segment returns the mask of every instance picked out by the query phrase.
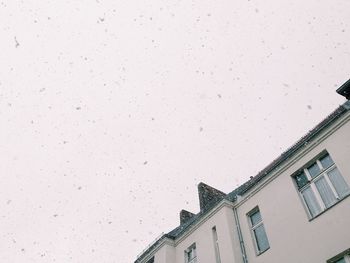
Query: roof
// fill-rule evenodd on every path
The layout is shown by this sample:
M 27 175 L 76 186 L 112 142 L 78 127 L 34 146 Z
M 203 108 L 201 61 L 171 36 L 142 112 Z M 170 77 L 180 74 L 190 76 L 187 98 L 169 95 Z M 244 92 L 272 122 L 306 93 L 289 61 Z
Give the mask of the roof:
M 135 263 L 138 263 L 142 261 L 147 255 L 167 238 L 173 240 L 174 240 L 179 237 L 184 233 L 193 225 L 210 212 L 218 203 L 224 199 L 226 199 L 227 194 L 226 196 L 212 200 L 206 205 L 206 209 L 202 209 L 199 213 L 195 214 L 191 217 L 185 222 L 169 232 L 165 234 L 164 234 L 153 243 L 146 249 L 142 252 L 140 256 L 135 260 Z
M 344 114 L 345 112 L 349 111 L 350 100 L 340 106 L 300 139 L 292 146 L 282 153 L 279 157 L 274 160 L 262 170 L 255 176 L 248 181 L 232 191 L 229 195 L 231 199 L 238 195 L 242 195 L 254 186 L 260 181 L 268 175 L 281 164 L 295 154 L 297 151 L 305 146 L 315 138 L 321 132 L 328 127 Z
M 263 179 L 270 175 L 272 171 L 273 171 L 291 157 L 298 151 L 304 147 L 323 131 L 337 120 L 348 111 L 350 111 L 350 101 L 348 101 L 341 105 L 305 135 L 301 138 L 293 145 L 285 151 L 256 175 L 246 182 L 225 196 L 221 195 L 207 203 L 204 209 L 190 217 L 182 224 L 166 234 L 162 235 L 159 239 L 144 251 L 135 262 L 136 263 L 140 262 L 144 258 L 155 248 L 160 244 L 163 239 L 168 238 L 174 240 L 183 235 L 190 227 L 196 223 L 213 209 L 218 203 L 224 199 L 232 202 L 236 200 L 237 196 L 241 196 L 252 188 Z
M 349 100 L 350 98 L 350 79 L 348 80 L 340 87 L 336 90 L 337 93 L 343 96 L 347 99 Z

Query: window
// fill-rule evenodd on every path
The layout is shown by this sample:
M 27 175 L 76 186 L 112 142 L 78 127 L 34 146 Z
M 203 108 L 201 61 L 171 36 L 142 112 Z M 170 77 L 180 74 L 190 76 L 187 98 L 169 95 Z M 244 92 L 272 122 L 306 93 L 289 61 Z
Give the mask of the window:
M 329 154 L 327 153 L 304 168 L 294 178 L 299 191 L 311 218 L 313 218 L 345 197 L 350 194 L 350 188 L 340 173 Z
M 350 249 L 348 249 L 344 251 L 343 252 L 336 256 L 331 259 L 327 260 L 327 263 L 350 263 Z
M 146 262 L 147 263 L 154 263 L 154 256 Z
M 189 248 L 185 250 L 185 263 L 196 263 L 197 261 L 196 246 L 195 242 L 194 244 L 192 244 Z
M 250 212 L 248 214 L 249 219 L 253 238 L 255 247 L 258 255 L 270 248 L 266 233 L 263 223 L 262 219 L 261 214 L 258 207 L 256 207 Z
M 221 261 L 220 256 L 219 245 L 218 241 L 218 237 L 215 225 L 212 229 L 212 233 L 213 237 L 214 245 L 216 260 L 216 263 L 220 263 Z

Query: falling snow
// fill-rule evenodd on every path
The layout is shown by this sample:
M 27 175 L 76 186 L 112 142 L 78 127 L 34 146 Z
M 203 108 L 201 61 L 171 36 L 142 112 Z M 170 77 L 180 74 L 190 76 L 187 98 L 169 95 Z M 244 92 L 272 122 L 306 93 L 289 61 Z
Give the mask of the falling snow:
M 344 100 L 334 92 L 349 77 L 350 51 L 350 3 L 319 1 L 282 3 L 276 0 L 260 1 L 154 1 L 145 3 L 129 1 L 122 4 L 115 1 L 64 1 L 35 3 L 15 0 L 0 2 L 0 18 L 1 56 L 0 60 L 1 190 L 1 244 L 0 262 L 114 262 L 123 263 L 132 262 L 138 253 L 164 230 L 174 228 L 178 223 L 178 210 L 198 211 L 196 187 L 201 181 L 225 191 L 230 191 L 254 175 Z

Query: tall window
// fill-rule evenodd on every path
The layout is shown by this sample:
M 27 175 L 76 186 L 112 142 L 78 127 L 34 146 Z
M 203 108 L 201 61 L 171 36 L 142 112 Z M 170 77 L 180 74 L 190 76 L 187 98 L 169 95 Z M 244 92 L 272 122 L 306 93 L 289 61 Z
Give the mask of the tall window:
M 262 219 L 261 214 L 258 207 L 257 207 L 252 210 L 252 211 L 248 213 L 251 229 L 254 242 L 256 250 L 257 250 L 257 254 L 260 254 L 270 248 L 269 244 L 265 229 L 263 223 Z
M 185 263 L 196 263 L 197 261 L 196 244 L 194 244 L 196 243 L 192 244 L 189 248 L 185 250 Z
M 342 257 L 342 258 L 334 262 L 335 263 L 345 263 L 350 262 L 344 258 L 346 257 Z M 348 258 L 348 257 L 347 256 L 347 258 Z
M 296 184 L 309 213 L 310 217 L 312 218 L 350 194 L 350 189 L 347 183 L 342 176 L 328 153 L 327 153 L 306 167 L 294 177 Z
M 327 260 L 327 263 L 350 263 L 350 249 L 346 249 L 348 250 L 344 251 L 338 255 L 334 257 L 331 259 Z
M 212 229 L 213 240 L 214 242 L 215 255 L 216 259 L 216 263 L 220 263 L 221 261 L 220 257 L 219 244 L 218 237 L 215 225 Z

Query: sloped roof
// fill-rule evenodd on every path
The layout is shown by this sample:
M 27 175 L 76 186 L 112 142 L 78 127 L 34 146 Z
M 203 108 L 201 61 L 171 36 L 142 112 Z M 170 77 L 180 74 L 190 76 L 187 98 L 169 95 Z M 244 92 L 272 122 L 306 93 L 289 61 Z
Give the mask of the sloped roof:
M 343 96 L 347 99 L 350 100 L 350 79 L 347 81 L 340 87 L 336 90 L 338 94 L 342 95 Z
M 242 195 L 252 188 L 264 178 L 270 175 L 270 173 L 292 156 L 299 150 L 306 146 L 310 142 L 318 135 L 338 119 L 345 113 L 350 110 L 350 101 L 348 101 L 340 106 L 293 145 L 285 151 L 256 175 L 246 182 L 225 196 L 223 195 L 219 196 L 206 204 L 205 209 L 201 209 L 201 211 L 188 219 L 187 221 L 161 237 L 152 245 L 141 254 L 135 262 L 136 263 L 140 262 L 145 257 L 164 239 L 167 238 L 174 240 L 178 238 L 187 231 L 190 227 L 196 223 L 213 209 L 218 203 L 224 199 L 234 202 L 237 198 L 237 196 Z
M 281 164 L 289 158 L 300 149 L 305 146 L 310 142 L 321 132 L 326 128 L 330 126 L 333 122 L 343 115 L 349 108 L 350 101 L 347 102 L 340 106 L 300 139 L 292 146 L 282 153 L 279 157 L 274 160 L 256 175 L 246 182 L 231 192 L 229 195 L 232 199 L 235 196 L 244 194 L 246 192 L 254 186 L 261 180 L 264 178 Z

